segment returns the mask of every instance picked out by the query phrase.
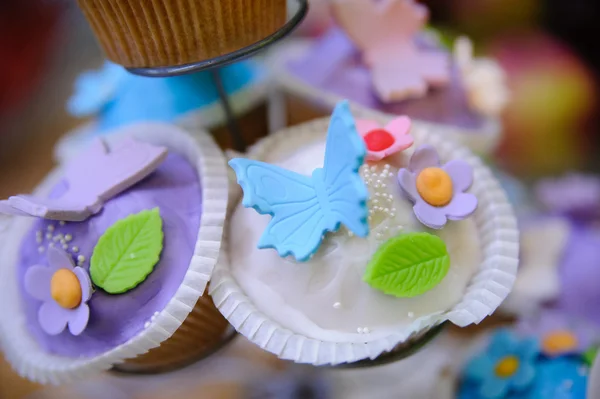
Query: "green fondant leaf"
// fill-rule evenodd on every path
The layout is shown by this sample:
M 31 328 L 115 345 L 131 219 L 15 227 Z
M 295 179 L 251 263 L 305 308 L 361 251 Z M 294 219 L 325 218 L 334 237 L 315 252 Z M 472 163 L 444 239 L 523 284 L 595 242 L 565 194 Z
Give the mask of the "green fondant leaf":
M 586 364 L 587 365 L 591 367 L 596 357 L 599 350 L 599 346 L 593 346 L 587 350 L 586 351 L 583 355 L 583 359 Z
M 413 297 L 425 293 L 441 282 L 448 272 L 450 264 L 450 259 L 444 242 L 438 237 L 428 233 L 409 233 L 392 238 L 382 245 L 374 255 L 367 267 L 363 280 L 376 289 L 397 297 Z
M 162 221 L 158 207 L 151 210 L 146 210 L 118 221 L 109 228 L 100 238 L 94 249 L 90 263 L 90 273 L 93 283 L 107 292 L 113 294 L 119 294 L 129 291 L 144 281 L 151 272 L 158 261 L 163 248 L 163 240 Z

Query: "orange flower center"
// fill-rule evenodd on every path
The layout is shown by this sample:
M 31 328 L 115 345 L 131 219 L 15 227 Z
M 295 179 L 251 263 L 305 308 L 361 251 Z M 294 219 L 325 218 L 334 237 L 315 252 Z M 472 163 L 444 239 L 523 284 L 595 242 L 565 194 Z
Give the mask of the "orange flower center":
M 499 361 L 496 365 L 495 369 L 495 373 L 498 377 L 503 378 L 507 378 L 513 376 L 517 371 L 519 367 L 519 359 L 514 356 L 506 356 Z
M 572 333 L 568 331 L 555 331 L 545 336 L 542 342 L 542 349 L 545 354 L 551 355 L 555 355 L 571 351 L 577 347 L 578 343 L 577 337 Z
M 381 151 L 386 149 L 390 147 L 394 144 L 394 137 L 387 131 L 383 129 L 374 129 L 369 132 L 364 136 L 364 140 L 368 149 L 372 151 Z
M 422 169 L 417 177 L 416 182 L 416 188 L 421 197 L 429 204 L 435 206 L 442 206 L 446 205 L 451 201 L 453 193 L 453 186 L 451 177 L 441 168 L 433 167 Z
M 51 281 L 51 297 L 62 307 L 68 309 L 72 309 L 76 307 L 81 303 L 82 295 L 82 289 L 78 278 L 73 272 L 67 269 L 59 269 L 53 274 Z

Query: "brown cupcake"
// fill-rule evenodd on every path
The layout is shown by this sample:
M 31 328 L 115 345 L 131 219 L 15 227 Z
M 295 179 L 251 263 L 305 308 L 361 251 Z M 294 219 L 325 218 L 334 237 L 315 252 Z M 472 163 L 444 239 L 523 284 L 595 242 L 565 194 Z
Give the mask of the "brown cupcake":
M 286 18 L 286 0 L 129 0 L 77 0 L 108 58 L 113 61 L 126 67 L 153 67 L 182 65 L 201 61 L 232 52 L 252 44 L 271 35 L 284 25 Z

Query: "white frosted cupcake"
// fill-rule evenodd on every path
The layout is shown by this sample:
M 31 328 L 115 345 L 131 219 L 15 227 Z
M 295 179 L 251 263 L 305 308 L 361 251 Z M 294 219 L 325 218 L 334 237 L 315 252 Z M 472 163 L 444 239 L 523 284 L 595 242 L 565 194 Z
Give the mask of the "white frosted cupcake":
M 248 156 L 268 163 L 242 159 L 229 161 L 244 192 L 243 201 L 236 203 L 226 228 L 228 239 L 212 280 L 211 293 L 218 308 L 238 331 L 263 348 L 285 359 L 314 364 L 336 364 L 374 358 L 403 344 L 447 320 L 461 326 L 478 323 L 498 307 L 513 286 L 517 266 L 518 234 L 512 210 L 496 180 L 481 161 L 464 148 L 433 133 L 417 128 L 410 130 L 410 119 L 401 117 L 382 127 L 371 121 L 352 119 L 347 102 L 341 102 L 335 109 L 328 128 L 328 120 L 318 120 L 286 130 L 261 141 Z
M 99 139 L 50 174 L 32 195 L 17 195 L 0 202 L 0 301 L 4 304 L 0 311 L 0 341 L 5 357 L 21 376 L 42 383 L 64 383 L 116 366 L 130 370 L 155 371 L 179 367 L 210 353 L 224 341 L 228 324 L 205 291 L 218 255 L 225 218 L 228 184 L 224 157 L 207 133 L 190 136 L 180 128 L 164 124 L 142 124 L 129 126 L 103 140 Z

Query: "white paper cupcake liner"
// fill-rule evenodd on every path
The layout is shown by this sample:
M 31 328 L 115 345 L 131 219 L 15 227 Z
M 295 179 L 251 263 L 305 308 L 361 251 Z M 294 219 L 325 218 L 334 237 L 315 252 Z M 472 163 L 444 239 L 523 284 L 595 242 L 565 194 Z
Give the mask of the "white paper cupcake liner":
M 348 363 L 368 358 L 372 359 L 417 335 L 447 320 L 461 327 L 480 322 L 496 310 L 509 293 L 515 280 L 518 262 L 519 240 L 516 219 L 504 193 L 488 168 L 466 148 L 418 124 L 411 132 L 415 139 L 415 146 L 426 143 L 433 145 L 438 151 L 442 160 L 463 159 L 474 168 L 474 183 L 469 191 L 477 196 L 479 205 L 472 217 L 479 232 L 483 259 L 477 271 L 473 276 L 461 301 L 444 313 L 431 314 L 416 320 L 408 327 L 381 338 L 364 343 L 342 343 L 321 341 L 297 334 L 283 327 L 260 311 L 245 294 L 232 275 L 229 267 L 228 246 L 236 243 L 227 243 L 227 227 L 220 257 L 214 272 L 209 289 L 216 306 L 235 328 L 252 342 L 284 359 L 316 365 Z M 270 162 L 285 158 L 310 142 L 324 139 L 330 118 L 324 118 L 290 128 L 263 139 L 250 150 L 248 157 Z
M 40 383 L 66 383 L 99 371 L 109 369 L 115 364 L 144 353 L 158 346 L 175 332 L 193 309 L 198 299 L 204 292 L 217 260 L 221 244 L 228 197 L 228 186 L 227 171 L 224 156 L 207 132 L 203 132 L 192 137 L 179 128 L 164 124 L 139 124 L 125 128 L 106 138 L 110 146 L 126 136 L 132 136 L 141 141 L 164 146 L 183 155 L 196 168 L 202 189 L 202 203 L 203 207 L 199 230 L 193 256 L 190 261 L 189 267 L 179 288 L 166 306 L 145 330 L 127 342 L 96 357 L 76 359 L 49 354 L 40 347 L 28 331 L 17 281 L 16 265 L 18 261 L 20 242 L 33 223 L 33 218 L 12 217 L 0 227 L 0 303 L 4 304 L 0 312 L 0 339 L 6 358 L 21 376 Z M 61 178 L 61 170 L 57 167 L 35 190 L 36 195 L 45 196 Z
M 198 110 L 189 112 L 177 119 L 175 123 L 192 135 L 202 135 L 206 129 L 212 129 L 225 124 L 226 120 L 225 112 L 220 102 L 217 101 Z M 234 94 L 229 97 L 230 104 L 234 115 L 243 115 L 258 107 L 261 104 L 267 101 L 269 84 L 268 74 L 264 73 L 251 84 L 247 85 Z M 60 163 L 64 162 L 77 153 L 88 144 L 92 139 L 96 137 L 96 122 L 92 121 L 81 126 L 65 134 L 57 143 L 54 150 L 54 157 Z
M 291 61 L 302 57 L 310 48 L 311 42 L 305 39 L 297 39 L 286 42 L 271 54 L 268 64 L 271 66 L 274 77 L 274 83 L 280 93 L 275 93 L 269 98 L 270 106 L 278 110 L 271 113 L 271 125 L 275 131 L 285 127 L 285 120 L 287 113 L 282 95 L 286 93 L 297 96 L 306 101 L 317 106 L 322 107 L 328 111 L 332 111 L 336 104 L 345 98 L 336 94 L 322 90 L 307 84 L 290 72 L 286 65 Z M 501 125 L 498 119 L 488 117 L 482 127 L 478 129 L 463 128 L 451 125 L 434 123 L 412 118 L 413 126 L 434 130 L 443 137 L 453 140 L 466 146 L 476 153 L 483 155 L 487 155 L 495 150 L 501 138 Z M 390 114 L 363 106 L 351 100 L 351 107 L 355 117 L 375 120 L 386 122 L 397 117 L 397 115 Z

